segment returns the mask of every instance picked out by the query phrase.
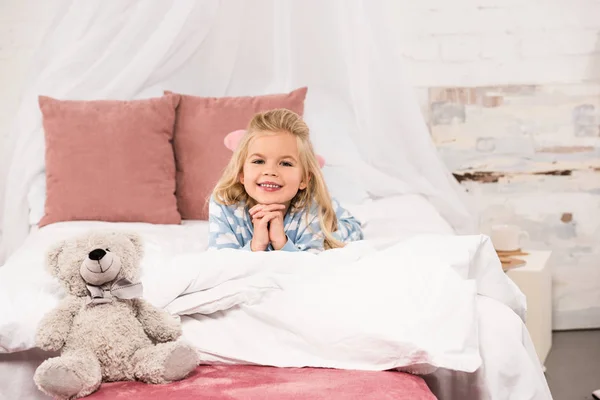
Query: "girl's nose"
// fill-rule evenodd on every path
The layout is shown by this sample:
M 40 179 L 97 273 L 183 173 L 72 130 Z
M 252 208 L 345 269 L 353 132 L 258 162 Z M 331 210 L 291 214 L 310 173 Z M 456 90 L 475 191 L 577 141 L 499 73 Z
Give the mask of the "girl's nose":
M 277 176 L 277 172 L 275 167 L 272 165 L 264 165 L 264 167 L 262 173 L 263 175 L 268 176 Z

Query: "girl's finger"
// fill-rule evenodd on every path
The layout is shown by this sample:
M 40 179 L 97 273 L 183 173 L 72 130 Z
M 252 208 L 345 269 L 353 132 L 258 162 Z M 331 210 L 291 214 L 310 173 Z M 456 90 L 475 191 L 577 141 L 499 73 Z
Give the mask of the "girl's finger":
M 269 220 L 264 218 L 256 218 L 252 220 L 254 226 L 257 227 L 262 227 L 264 224 L 265 226 L 268 224 Z
M 281 210 L 285 209 L 285 205 L 281 204 L 271 204 L 269 205 L 262 205 L 260 209 L 259 208 L 260 211 L 269 212 L 274 211 Z M 252 216 L 252 211 L 251 214 Z
M 254 214 L 255 213 L 261 210 L 264 206 L 262 204 L 258 204 L 254 206 L 249 210 L 250 215 L 253 216 Z
M 257 225 L 261 227 L 265 227 L 268 226 L 268 225 L 271 220 L 268 216 L 265 216 L 257 221 Z
M 262 220 L 269 221 L 275 219 L 281 215 L 281 212 L 277 211 L 273 211 L 275 212 L 270 212 L 266 213 Z
M 283 218 L 283 212 L 278 210 L 276 211 L 272 211 L 273 215 L 274 213 L 275 218 Z
M 250 216 L 253 218 L 260 218 L 264 217 L 264 214 L 268 212 L 280 210 L 281 212 L 284 208 L 285 210 L 285 205 L 281 204 L 275 204 L 267 205 L 257 204 L 249 210 Z

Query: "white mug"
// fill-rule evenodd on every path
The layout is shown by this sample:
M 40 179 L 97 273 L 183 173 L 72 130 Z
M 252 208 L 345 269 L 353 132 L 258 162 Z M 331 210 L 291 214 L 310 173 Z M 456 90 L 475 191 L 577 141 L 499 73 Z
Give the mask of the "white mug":
M 491 239 L 495 249 L 499 251 L 510 251 L 519 250 L 521 247 L 521 240 L 530 238 L 529 237 L 528 233 L 515 225 L 501 224 L 492 226 L 491 231 Z

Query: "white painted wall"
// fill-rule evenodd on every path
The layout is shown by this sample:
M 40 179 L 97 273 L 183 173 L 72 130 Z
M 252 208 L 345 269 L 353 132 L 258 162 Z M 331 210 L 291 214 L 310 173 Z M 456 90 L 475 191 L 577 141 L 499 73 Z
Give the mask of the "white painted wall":
M 555 249 L 553 264 L 555 283 L 555 327 L 562 328 L 600 326 L 600 270 L 596 260 L 600 255 L 600 229 L 598 173 L 590 170 L 595 161 L 584 160 L 580 153 L 548 156 L 550 161 L 576 171 L 571 177 L 540 177 L 529 174 L 533 168 L 541 168 L 539 163 L 521 162 L 547 145 L 591 147 L 599 151 L 598 136 L 574 136 L 570 125 L 572 108 L 582 104 L 596 107 L 589 115 L 592 126 L 600 121 L 600 0 L 421 0 L 388 2 L 388 22 L 401 28 L 402 52 L 407 60 L 408 75 L 417 88 L 427 115 L 430 110 L 432 89 L 510 85 L 519 92 L 502 98 L 509 103 L 508 108 L 487 109 L 477 105 L 467 107 L 468 124 L 439 125 L 431 131 L 448 165 L 453 170 L 516 172 L 523 173 L 492 185 L 470 182 L 465 185 L 476 195 L 483 215 L 482 226 L 506 214 L 506 206 L 513 210 L 508 218 L 534 231 L 530 245 Z M 0 0 L 0 150 L 18 105 L 33 52 L 41 38 L 55 7 L 56 0 Z M 495 154 L 475 153 L 481 138 L 494 144 Z M 568 210 L 574 211 L 574 221 L 561 225 L 556 222 Z M 528 96 L 529 85 L 537 85 L 536 96 Z M 514 129 L 528 133 L 530 141 L 515 133 Z

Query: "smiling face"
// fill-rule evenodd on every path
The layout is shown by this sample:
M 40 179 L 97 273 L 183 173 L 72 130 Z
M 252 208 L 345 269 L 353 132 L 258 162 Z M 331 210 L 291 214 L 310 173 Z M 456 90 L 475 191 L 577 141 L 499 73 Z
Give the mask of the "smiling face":
M 295 136 L 288 132 L 283 131 L 275 133 L 262 134 L 253 139 L 249 144 L 246 158 L 239 178 L 249 196 L 260 204 L 283 204 L 287 207 L 298 191 L 306 188 L 306 184 L 303 179 L 303 171 L 300 161 L 297 140 Z

